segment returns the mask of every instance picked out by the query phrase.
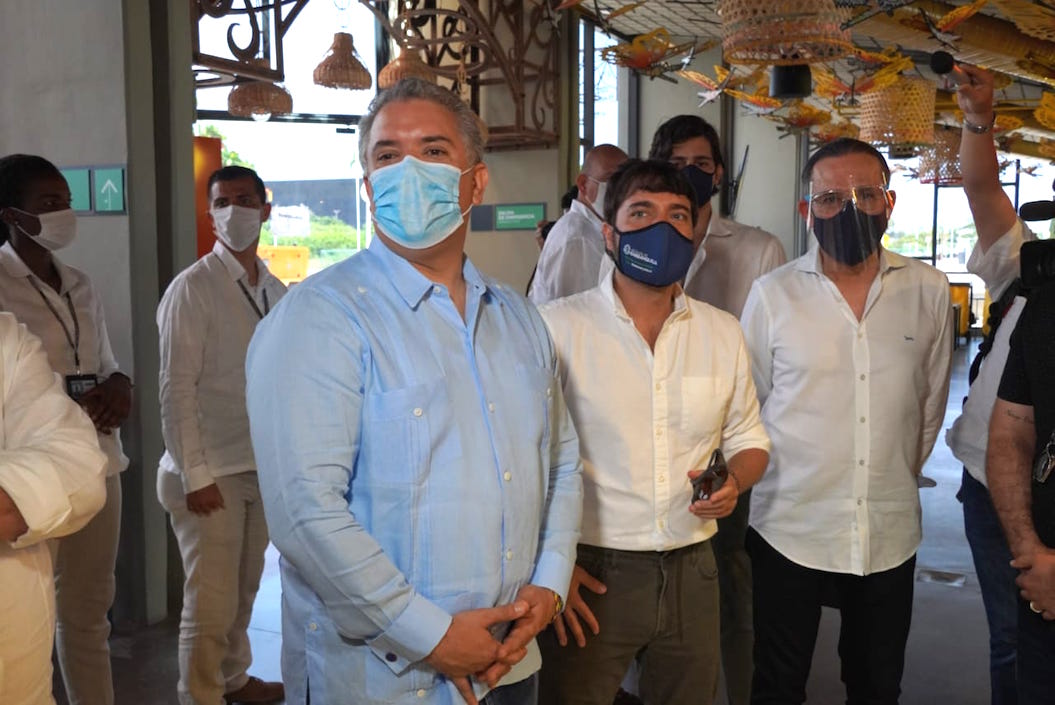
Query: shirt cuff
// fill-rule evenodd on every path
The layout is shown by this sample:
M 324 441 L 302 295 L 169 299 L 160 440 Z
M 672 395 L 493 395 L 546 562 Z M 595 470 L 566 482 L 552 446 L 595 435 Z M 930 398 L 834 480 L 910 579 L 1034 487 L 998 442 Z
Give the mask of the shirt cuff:
M 183 469 L 181 473 L 181 478 L 185 493 L 190 493 L 204 488 L 216 483 L 208 468 L 204 463 L 190 468 Z
M 7 484 L 3 488 L 22 515 L 28 529 L 14 541 L 8 544 L 13 548 L 22 548 L 40 542 L 64 524 L 73 510 L 68 498 L 68 491 L 63 486 L 56 473 L 49 469 L 41 468 L 34 476 L 32 485 L 14 482 Z
M 452 621 L 452 616 L 444 610 L 419 594 L 415 594 L 406 608 L 398 618 L 392 622 L 388 629 L 367 643 L 378 658 L 385 662 L 395 675 L 399 675 L 411 664 L 425 659 L 435 648 L 444 637 Z
M 574 564 L 574 555 L 571 561 L 563 555 L 554 551 L 545 551 L 540 556 L 533 574 L 529 582 L 533 585 L 551 590 L 560 596 L 562 603 L 567 604 L 567 595 L 570 585 Z M 574 547 L 571 552 L 574 554 Z

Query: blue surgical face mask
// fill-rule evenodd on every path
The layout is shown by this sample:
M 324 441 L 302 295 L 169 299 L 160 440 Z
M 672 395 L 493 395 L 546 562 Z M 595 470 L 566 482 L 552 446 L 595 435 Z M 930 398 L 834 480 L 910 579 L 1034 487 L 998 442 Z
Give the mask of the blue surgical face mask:
M 702 206 L 708 203 L 714 194 L 714 186 L 713 182 L 714 176 L 713 172 L 709 173 L 691 163 L 682 169 L 682 173 L 692 185 L 696 194 L 696 201 L 698 206 Z
M 618 251 L 615 256 L 616 265 L 625 276 L 644 284 L 659 287 L 664 287 L 680 281 L 685 277 L 694 255 L 693 241 L 683 236 L 670 222 L 661 221 L 640 229 L 619 234 Z
M 397 244 L 412 249 L 426 249 L 446 240 L 465 220 L 460 205 L 460 177 L 470 170 L 461 171 L 449 164 L 422 161 L 407 155 L 397 163 L 377 169 L 368 176 L 373 192 L 374 220 L 380 230 Z

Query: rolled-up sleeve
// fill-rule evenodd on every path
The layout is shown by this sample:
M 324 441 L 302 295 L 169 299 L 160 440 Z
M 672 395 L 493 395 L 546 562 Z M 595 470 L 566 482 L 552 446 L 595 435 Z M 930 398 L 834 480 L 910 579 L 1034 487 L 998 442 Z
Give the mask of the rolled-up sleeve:
M 107 459 L 99 448 L 95 429 L 85 413 L 66 395 L 58 378 L 54 373 L 39 341 L 9 314 L 0 314 L 0 348 L 3 358 L 3 447 L 0 451 L 0 487 L 8 494 L 23 516 L 29 530 L 11 545 L 18 548 L 75 532 L 86 524 L 105 502 L 105 474 Z
M 418 593 L 349 509 L 348 497 L 354 490 L 354 468 L 360 445 L 365 376 L 363 337 L 348 311 L 319 291 L 294 289 L 257 328 L 247 356 L 247 398 L 252 438 L 265 512 L 273 542 L 323 603 L 338 632 L 346 638 L 365 640 L 395 673 L 426 657 L 445 635 L 452 618 L 448 612 Z
M 742 335 L 737 331 L 739 337 L 736 358 L 735 387 L 733 391 L 722 431 L 722 446 L 727 456 L 731 457 L 744 450 L 751 449 L 770 450 L 770 441 L 760 417 L 758 396 L 752 377 L 750 360 L 746 344 Z

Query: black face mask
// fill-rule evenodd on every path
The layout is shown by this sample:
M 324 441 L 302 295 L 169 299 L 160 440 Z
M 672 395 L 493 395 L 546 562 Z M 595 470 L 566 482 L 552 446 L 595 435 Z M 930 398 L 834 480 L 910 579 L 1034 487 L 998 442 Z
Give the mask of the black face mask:
M 861 263 L 876 250 L 888 224 L 886 210 L 878 214 L 871 215 L 860 212 L 848 201 L 841 211 L 831 218 L 820 218 L 814 215 L 812 228 L 822 250 L 838 262 L 851 266 Z
M 709 173 L 694 165 L 691 164 L 686 166 L 682 169 L 682 173 L 693 186 L 696 196 L 696 200 L 697 206 L 702 206 L 708 203 L 714 194 L 714 187 L 713 185 L 714 173 Z

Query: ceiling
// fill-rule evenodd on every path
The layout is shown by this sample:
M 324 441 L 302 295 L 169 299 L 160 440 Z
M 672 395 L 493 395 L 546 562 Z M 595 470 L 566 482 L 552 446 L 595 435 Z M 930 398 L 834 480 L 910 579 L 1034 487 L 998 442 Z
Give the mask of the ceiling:
M 938 82 L 939 89 L 955 89 L 947 80 L 936 76 L 929 68 L 930 53 L 940 50 L 949 51 L 958 61 L 979 65 L 998 73 L 998 82 L 1006 85 L 997 92 L 998 111 L 1022 119 L 1022 126 L 1002 137 L 1016 151 L 1037 155 L 1037 146 L 1044 147 L 1040 155 L 1055 159 L 1055 117 L 1044 113 L 1045 121 L 1040 123 L 1033 114 L 1046 90 L 1055 101 L 1055 0 L 979 0 L 969 7 L 967 2 L 946 3 L 926 0 L 837 0 L 840 5 L 857 5 L 833 10 L 851 26 L 852 42 L 863 51 L 878 52 L 893 46 L 915 63 L 905 74 L 919 76 Z M 586 15 L 600 15 L 602 27 L 611 29 L 613 36 L 634 37 L 665 27 L 674 43 L 691 42 L 704 46 L 722 41 L 722 24 L 718 14 L 719 0 L 646 0 L 642 3 L 629 0 L 583 0 L 578 8 Z M 860 61 L 827 61 L 827 68 L 848 84 L 868 70 Z M 955 98 L 951 93 L 938 90 L 935 121 L 955 123 Z M 799 8 L 817 3 L 800 0 L 730 0 L 742 5 L 754 2 L 771 6 L 775 3 Z M 926 25 L 946 19 L 950 22 L 974 11 L 969 17 L 936 36 Z M 832 111 L 832 101 L 813 96 L 808 100 L 814 107 Z M 841 100 L 837 114 L 855 120 L 854 107 Z M 670 57 L 663 66 L 678 69 L 678 57 Z M 660 71 L 663 76 L 681 79 L 674 72 Z M 963 7 L 955 16 L 947 14 Z

